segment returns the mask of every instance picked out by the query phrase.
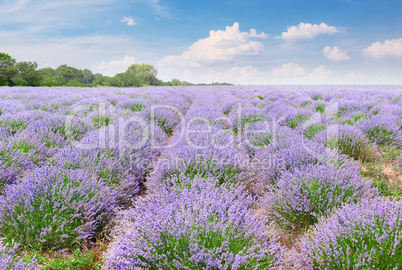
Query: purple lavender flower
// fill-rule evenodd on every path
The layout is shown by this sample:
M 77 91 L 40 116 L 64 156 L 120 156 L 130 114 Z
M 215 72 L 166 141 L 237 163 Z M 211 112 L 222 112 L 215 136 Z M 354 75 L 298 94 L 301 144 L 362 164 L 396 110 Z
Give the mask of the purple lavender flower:
M 362 123 L 359 126 L 365 134 L 366 134 L 370 141 L 374 142 L 379 145 L 391 145 L 398 146 L 402 144 L 402 132 L 398 123 L 398 119 L 395 115 L 387 113 L 389 114 L 379 114 L 372 116 L 370 120 Z
M 287 127 L 281 127 L 276 130 L 272 140 L 268 147 L 260 150 L 256 150 L 253 159 L 258 161 L 257 166 L 253 168 L 254 171 L 260 181 L 256 192 L 261 194 L 265 185 L 270 184 L 274 185 L 279 179 L 283 172 L 288 171 L 292 172 L 299 168 L 303 168 L 312 165 L 320 165 L 331 164 L 335 165 L 344 160 L 345 156 L 340 155 L 336 150 L 330 150 L 319 144 L 313 141 L 306 139 L 300 134 L 293 130 Z
M 284 250 L 275 241 L 275 236 L 260 218 L 250 209 L 256 202 L 238 185 L 224 184 L 217 188 L 217 180 L 197 178 L 188 182 L 187 188 L 180 189 L 176 188 L 170 189 L 163 185 L 146 199 L 137 201 L 136 207 L 122 213 L 122 217 L 115 231 L 116 236 L 105 256 L 106 262 L 105 269 L 135 269 L 145 268 L 172 269 L 176 268 L 183 269 L 274 269 L 280 266 Z M 175 188 L 175 179 L 171 184 Z
M 284 227 L 300 229 L 315 224 L 320 217 L 329 215 L 333 209 L 340 206 L 344 203 L 358 202 L 364 198 L 372 198 L 379 193 L 371 187 L 372 183 L 360 176 L 360 169 L 356 163 L 347 159 L 343 164 L 337 167 L 325 165 L 312 165 L 295 169 L 293 173 L 289 172 L 284 172 L 275 186 L 271 185 L 267 186 L 267 190 L 260 200 L 260 206 L 265 209 Z
M 389 199 L 378 198 L 373 200 L 364 200 L 360 203 L 347 205 L 335 211 L 331 217 L 321 219 L 311 233 L 305 236 L 299 241 L 297 246 L 300 250 L 302 254 L 298 254 L 294 251 L 294 258 L 300 262 L 307 269 L 365 269 L 369 268 L 378 269 L 401 269 L 402 265 L 402 202 L 389 200 Z
M 15 246 L 4 245 L 2 240 L 4 239 L 0 238 L 0 268 L 2 269 L 19 270 L 39 270 L 40 268 L 35 266 L 36 262 L 35 258 L 32 259 L 29 263 L 25 263 L 21 257 L 16 253 L 17 247 L 18 249 L 18 244 L 13 245 Z
M 325 130 L 319 133 L 315 136 L 314 140 L 332 149 L 338 149 L 340 153 L 345 154 L 352 158 L 356 160 L 369 161 L 374 161 L 377 157 L 377 150 L 375 146 L 370 143 L 365 135 L 360 129 L 354 126 L 344 125 L 338 125 L 336 131 L 331 134 Z
M 25 248 L 30 247 L 47 249 L 69 247 L 75 243 L 88 241 L 94 237 L 110 219 L 116 206 L 114 191 L 102 181 L 97 179 L 85 170 L 65 170 L 59 167 L 49 165 L 37 169 L 26 177 L 20 180 L 17 184 L 8 186 L 4 196 L 0 196 L 0 226 L 2 236 L 9 241 L 13 238 Z

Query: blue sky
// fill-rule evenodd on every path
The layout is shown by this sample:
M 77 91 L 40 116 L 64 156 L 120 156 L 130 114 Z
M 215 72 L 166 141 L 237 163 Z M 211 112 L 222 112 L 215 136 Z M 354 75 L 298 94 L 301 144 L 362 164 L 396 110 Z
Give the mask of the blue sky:
M 271 1 L 266 0 L 228 1 L 103 0 L 60 1 L 50 0 L 0 0 L 0 50 L 8 53 L 19 61 L 37 61 L 40 67 L 56 67 L 63 64 L 84 68 L 107 75 L 124 72 L 129 65 L 135 63 L 151 63 L 157 67 L 160 78 L 166 81 L 172 78 L 194 82 L 206 82 L 225 81 L 240 84 L 402 84 L 402 1 L 376 0 L 345 0 L 307 1 L 293 0 Z

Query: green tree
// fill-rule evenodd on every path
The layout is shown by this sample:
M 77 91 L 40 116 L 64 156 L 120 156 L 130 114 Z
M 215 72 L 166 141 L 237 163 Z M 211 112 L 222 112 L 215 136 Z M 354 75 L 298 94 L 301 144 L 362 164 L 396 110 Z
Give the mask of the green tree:
M 131 73 L 125 72 L 126 73 L 121 73 L 117 74 L 107 82 L 112 86 L 117 87 L 138 87 L 142 86 L 141 80 L 138 77 Z
M 181 81 L 179 79 L 173 78 L 171 81 L 171 85 L 174 86 L 180 86 L 181 85 Z
M 56 70 L 50 67 L 46 67 L 48 68 L 43 68 L 38 70 L 38 72 L 42 77 L 42 85 L 47 86 L 61 86 L 61 84 L 57 82 L 56 75 Z
M 97 74 L 94 74 L 94 80 L 92 82 L 92 86 L 99 86 L 104 85 L 107 79 L 107 76 L 103 76 L 103 75 L 99 73 L 95 73 Z
M 157 70 L 153 65 L 144 63 L 142 64 L 134 64 L 128 67 L 127 72 L 133 74 L 139 78 L 143 84 L 152 85 L 158 85 L 161 83 L 157 78 Z
M 18 72 L 17 68 L 15 66 L 15 61 L 12 57 L 5 53 L 0 53 L 0 86 L 5 86 L 12 85 L 12 79 Z
M 82 71 L 83 79 L 83 83 L 87 85 L 92 84 L 92 83 L 95 79 L 95 75 L 93 74 L 91 70 L 87 69 L 85 69 Z
M 56 70 L 56 79 L 60 86 L 61 85 L 79 86 L 84 83 L 84 76 L 81 70 L 80 70 L 76 68 L 65 65 L 60 65 Z
M 24 86 L 41 86 L 42 76 L 37 70 L 38 64 L 35 62 L 20 62 L 15 65 L 18 71 L 18 72 L 12 79 L 12 80 L 15 85 Z

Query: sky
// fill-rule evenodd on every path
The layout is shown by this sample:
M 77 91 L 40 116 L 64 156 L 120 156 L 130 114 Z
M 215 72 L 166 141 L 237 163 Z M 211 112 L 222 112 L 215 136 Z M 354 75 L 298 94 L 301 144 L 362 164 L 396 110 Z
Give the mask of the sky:
M 279 84 L 402 84 L 402 0 L 283 0 L 279 1 L 265 0 L 232 1 L 146 0 L 72 0 L 68 1 L 46 0 L 0 0 L 0 52 L 6 52 L 18 61 L 36 61 L 40 68 L 49 67 L 55 68 L 63 64 L 111 76 L 125 71 L 129 65 L 139 63 L 150 63 L 157 68 L 159 78 L 167 82 L 173 78 L 195 83 L 228 82 L 236 84 L 274 85 Z

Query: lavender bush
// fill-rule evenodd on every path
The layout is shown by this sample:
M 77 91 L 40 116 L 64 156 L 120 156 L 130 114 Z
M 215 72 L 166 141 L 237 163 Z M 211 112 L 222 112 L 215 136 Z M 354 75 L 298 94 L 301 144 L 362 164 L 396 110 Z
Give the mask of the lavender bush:
M 231 120 L 233 124 L 233 130 L 236 135 L 238 132 L 242 132 L 245 126 L 256 122 L 263 121 L 266 119 L 263 115 L 263 111 L 253 106 L 249 106 L 245 107 L 236 108 L 230 113 L 229 117 Z M 239 117 L 239 109 L 241 114 Z
M 122 211 L 114 231 L 115 239 L 107 256 L 107 266 L 114 269 L 171 268 L 244 269 L 261 269 L 280 267 L 282 253 L 265 221 L 269 217 L 284 228 L 308 229 L 309 233 L 321 218 L 330 216 L 341 205 L 358 203 L 362 200 L 376 196 L 378 192 L 370 188 L 371 182 L 359 176 L 360 168 L 349 157 L 362 161 L 376 161 L 377 148 L 396 160 L 402 140 L 402 106 L 399 86 L 342 88 L 329 86 L 226 86 L 222 87 L 156 87 L 129 89 L 98 88 L 92 89 L 24 87 L 0 88 L 0 235 L 6 243 L 20 242 L 22 247 L 15 252 L 31 247 L 40 250 L 68 248 L 91 241 L 100 234 L 108 233 L 109 227 L 105 229 L 117 209 L 131 209 Z M 260 205 L 269 216 L 256 216 L 250 208 L 257 203 L 249 198 L 247 191 L 259 198 Z M 298 259 L 307 268 L 311 266 L 310 261 Z M 312 267 L 319 269 L 330 267 L 318 264 Z M 306 127 L 305 120 L 315 124 Z
M 269 185 L 265 194 L 260 200 L 260 206 L 266 210 L 269 215 L 275 218 L 281 226 L 285 228 L 300 229 L 305 228 L 316 223 L 321 216 L 326 216 L 330 214 L 332 210 L 340 206 L 344 203 L 350 203 L 357 202 L 365 198 L 372 198 L 379 193 L 371 187 L 372 183 L 360 176 L 360 169 L 354 162 L 346 160 L 345 163 L 338 167 L 323 165 L 312 165 L 296 169 L 293 173 L 289 172 L 285 172 L 278 181 L 275 186 Z
M 0 194 L 4 185 L 13 183 L 19 177 L 28 171 L 44 164 L 46 160 L 53 151 L 40 141 L 36 135 L 30 136 L 20 134 L 10 138 L 7 142 L 0 142 Z
M 84 170 L 69 171 L 53 166 L 46 166 L 37 169 L 30 175 L 22 179 L 17 184 L 8 186 L 4 195 L 0 197 L 0 227 L 1 235 L 6 243 L 16 241 L 26 248 L 31 247 L 41 249 L 61 248 L 70 247 L 74 244 L 87 241 L 96 236 L 111 217 L 116 206 L 114 192 L 104 182 L 97 179 Z
M 274 123 L 266 121 L 260 121 L 250 124 L 246 124 L 244 128 L 244 136 L 243 141 L 244 139 L 245 146 L 251 157 L 253 157 L 256 151 L 262 150 L 266 148 L 275 140 L 274 135 L 275 135 L 274 128 Z
M 312 139 L 315 135 L 320 133 L 322 131 L 327 129 L 327 125 L 326 125 L 322 123 L 317 123 L 310 125 L 307 127 L 302 131 L 304 136 L 309 139 Z
M 306 110 L 300 109 L 298 110 L 293 110 L 288 113 L 285 118 L 284 123 L 287 126 L 293 129 L 295 129 L 299 127 L 301 123 L 305 122 L 310 116 L 311 114 L 312 113 Z
M 21 256 L 16 253 L 17 247 L 18 249 L 18 244 L 14 244 L 13 246 L 3 244 L 3 239 L 0 238 L 0 268 L 6 270 L 39 270 L 40 268 L 35 266 L 36 262 L 35 258 L 32 259 L 29 263 L 25 263 L 21 257 Z
M 117 230 L 119 232 L 105 256 L 107 269 L 272 269 L 279 267 L 283 256 L 283 250 L 275 240 L 275 236 L 256 215 L 251 208 L 255 205 L 255 201 L 243 191 L 243 187 L 226 183 L 217 188 L 217 180 L 196 178 L 184 189 L 170 189 L 162 186 L 156 193 L 149 195 L 147 199 L 138 201 L 136 207 L 125 212 Z
M 205 177 L 212 177 L 219 179 L 220 183 L 228 182 L 239 182 L 247 176 L 248 172 L 247 167 L 248 155 L 245 150 L 236 149 L 232 143 L 227 146 L 228 142 L 233 141 L 233 134 L 223 131 L 218 128 L 213 128 L 212 137 L 201 132 L 196 132 L 189 136 L 189 141 L 185 140 L 181 141 L 176 147 L 168 149 L 162 153 L 157 163 L 154 164 L 154 169 L 149 179 L 150 185 L 175 177 L 179 177 L 182 175 L 192 178 L 196 176 Z M 173 136 L 171 140 L 176 140 Z M 202 129 L 202 126 L 197 127 Z
M 398 118 L 391 114 L 380 114 L 372 116 L 370 120 L 361 124 L 360 127 L 367 136 L 369 140 L 379 145 L 391 145 L 398 146 L 402 144 L 402 132 L 399 127 L 397 122 Z
M 319 142 L 332 149 L 338 149 L 340 153 L 345 154 L 352 158 L 356 160 L 369 161 L 373 161 L 377 158 L 376 149 L 368 140 L 361 130 L 356 127 L 347 125 L 339 125 L 336 134 L 327 134 L 327 131 L 323 131 L 315 136 L 315 140 Z
M 365 200 L 360 203 L 346 205 L 342 208 L 338 209 L 331 217 L 320 220 L 320 221 L 309 236 L 305 236 L 298 242 L 298 247 L 302 253 L 297 256 L 300 263 L 307 269 L 401 269 L 402 265 L 402 202 L 379 198 L 372 200 Z
M 259 194 L 267 183 L 275 185 L 283 173 L 286 171 L 292 172 L 299 168 L 303 168 L 312 165 L 316 165 L 331 164 L 335 166 L 345 160 L 345 156 L 340 156 L 336 150 L 329 150 L 319 143 L 304 138 L 302 135 L 287 127 L 282 127 L 277 130 L 270 145 L 265 149 L 255 151 L 254 159 L 259 161 L 259 165 L 253 169 L 258 177 L 262 182 L 259 188 Z
M 79 142 L 85 145 L 89 145 L 92 149 L 87 150 L 71 148 L 63 151 L 53 160 L 62 166 L 67 166 L 74 169 L 79 168 L 91 170 L 92 173 L 102 179 L 110 186 L 120 188 L 119 200 L 129 202 L 131 197 L 138 195 L 140 186 L 144 181 L 150 170 L 150 164 L 155 161 L 157 156 L 160 155 L 160 149 L 151 147 L 151 140 L 154 140 L 157 145 L 163 145 L 166 141 L 166 135 L 160 128 L 155 127 L 154 134 L 150 134 L 150 131 L 145 130 L 135 123 L 125 126 L 124 132 L 118 132 L 120 129 L 118 125 L 100 129 L 99 131 L 90 132 Z

